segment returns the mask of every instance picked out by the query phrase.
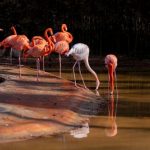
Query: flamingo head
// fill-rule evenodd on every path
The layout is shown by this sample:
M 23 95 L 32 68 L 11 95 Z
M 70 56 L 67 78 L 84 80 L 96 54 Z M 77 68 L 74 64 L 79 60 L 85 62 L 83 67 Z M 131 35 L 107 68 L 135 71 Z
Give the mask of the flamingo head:
M 53 43 L 56 43 L 56 38 L 53 34 L 50 38 Z
M 18 35 L 17 34 L 15 27 L 16 26 L 13 26 L 10 28 L 14 35 Z
M 75 53 L 75 49 L 73 48 L 72 48 L 64 54 L 68 57 L 69 57 L 69 56 L 74 54 Z
M 66 24 L 62 24 L 61 28 L 62 32 L 64 32 L 68 30 L 67 27 L 67 25 Z

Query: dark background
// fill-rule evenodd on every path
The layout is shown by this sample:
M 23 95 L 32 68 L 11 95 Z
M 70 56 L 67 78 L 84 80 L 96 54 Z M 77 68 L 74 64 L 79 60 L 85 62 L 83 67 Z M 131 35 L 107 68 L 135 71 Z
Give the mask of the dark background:
M 52 27 L 55 32 L 60 31 L 61 25 L 62 23 L 66 23 L 68 26 L 68 30 L 74 35 L 74 41 L 70 44 L 72 45 L 79 42 L 82 42 L 90 46 L 92 56 L 93 55 L 98 55 L 103 56 L 109 53 L 126 56 L 130 58 L 137 58 L 141 59 L 146 58 L 150 58 L 150 0 L 52 0 L 44 0 L 40 1 L 34 0 L 0 0 L 0 27 L 6 30 L 0 34 L 1 41 L 5 37 L 11 34 L 10 27 L 15 24 L 18 34 L 26 34 L 30 38 L 35 35 L 43 35 L 44 30 L 48 27 Z

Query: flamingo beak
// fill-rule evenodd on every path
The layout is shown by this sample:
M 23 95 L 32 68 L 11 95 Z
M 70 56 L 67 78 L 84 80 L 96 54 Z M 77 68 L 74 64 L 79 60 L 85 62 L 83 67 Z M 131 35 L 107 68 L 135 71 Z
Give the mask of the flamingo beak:
M 56 43 L 56 39 L 55 36 L 52 36 L 52 39 L 54 43 Z

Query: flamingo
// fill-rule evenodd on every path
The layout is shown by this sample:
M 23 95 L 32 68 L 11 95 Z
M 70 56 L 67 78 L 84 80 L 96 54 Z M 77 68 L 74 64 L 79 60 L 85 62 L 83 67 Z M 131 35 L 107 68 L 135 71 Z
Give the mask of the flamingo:
M 116 73 L 117 61 L 117 57 L 115 55 L 111 54 L 110 54 L 106 56 L 105 59 L 105 65 L 108 70 L 109 82 L 110 95 L 111 94 L 115 93 L 114 92 L 114 79 L 115 81 L 116 79 Z M 115 75 L 115 79 L 114 78 Z
M 14 35 L 9 36 L 3 40 L 0 44 L 2 46 L 6 47 L 10 47 L 19 51 L 20 52 L 19 55 L 19 59 L 18 57 L 19 61 L 19 77 L 21 77 L 21 57 L 20 59 L 21 52 L 22 50 L 26 50 L 29 49 L 29 39 L 24 35 L 17 35 L 17 33 L 14 26 L 11 27 L 13 28 L 11 28 L 14 33 Z
M 18 50 L 19 52 L 19 59 L 18 57 L 19 61 L 19 76 L 21 79 L 21 51 L 25 51 L 29 49 L 30 47 L 29 43 L 29 39 L 24 35 L 18 35 L 15 37 L 10 41 L 11 45 L 12 48 Z
M 15 38 L 17 35 L 17 33 L 14 26 L 12 26 L 11 29 L 13 33 L 14 34 L 7 37 L 3 40 L 0 42 L 0 46 L 6 48 L 11 47 L 11 40 Z
M 62 67 L 61 62 L 61 55 L 63 55 L 69 51 L 69 44 L 65 41 L 59 41 L 55 43 L 55 47 L 54 52 L 55 52 L 59 54 L 59 75 L 61 79 L 61 67 L 62 69 L 61 65 Z
M 86 44 L 80 43 L 78 43 L 74 45 L 73 46 L 69 51 L 70 52 L 66 53 L 67 56 L 72 55 L 73 57 L 76 61 L 74 65 L 73 66 L 73 71 L 75 86 L 77 86 L 76 82 L 76 78 L 74 69 L 77 63 L 78 63 L 79 71 L 84 87 L 87 88 L 85 84 L 84 79 L 83 79 L 80 67 L 80 61 L 82 61 L 83 60 L 85 64 L 85 65 L 89 72 L 91 72 L 91 74 L 93 74 L 96 80 L 96 89 L 94 90 L 98 90 L 100 83 L 100 82 L 96 73 L 90 66 L 89 63 L 89 48 Z
M 61 28 L 61 32 L 58 32 L 54 34 L 55 38 L 56 38 L 56 42 L 61 41 L 66 41 L 67 43 L 71 43 L 73 39 L 73 37 L 71 33 L 67 32 L 68 29 L 66 24 L 62 24 Z
M 54 51 L 59 54 L 59 75 L 61 78 L 61 55 L 66 54 L 64 53 L 68 52 L 69 48 L 69 43 L 71 43 L 73 39 L 73 37 L 71 33 L 67 32 L 67 26 L 66 24 L 62 24 L 61 28 L 61 32 L 58 32 L 54 34 L 56 40 L 55 44 L 55 48 Z
M 43 37 L 39 36 L 34 36 L 32 39 L 31 46 L 30 44 L 30 49 L 28 50 L 24 53 L 24 57 L 26 57 L 31 56 L 36 58 L 37 72 L 37 81 L 39 81 L 38 76 L 39 78 L 40 62 L 40 58 L 46 56 L 52 52 L 54 48 L 54 44 L 48 37 L 48 32 L 52 33 L 52 29 L 51 28 L 47 28 L 44 33 L 44 35 L 46 39 L 46 41 Z
M 1 42 L 0 43 L 0 47 L 2 47 L 6 49 L 7 48 L 11 48 L 10 55 L 10 63 L 12 63 L 12 50 L 11 43 L 10 43 L 12 39 L 16 37 L 17 35 L 17 33 L 14 26 L 13 26 L 9 29 L 11 29 L 13 33 L 14 34 L 7 37 Z

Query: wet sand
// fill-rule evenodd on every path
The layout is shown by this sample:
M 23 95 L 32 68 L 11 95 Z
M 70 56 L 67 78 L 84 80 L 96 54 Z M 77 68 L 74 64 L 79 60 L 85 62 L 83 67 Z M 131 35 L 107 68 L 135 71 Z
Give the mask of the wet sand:
M 21 68 L 22 76 L 20 79 L 18 75 L 19 71 L 18 67 L 12 66 L 8 66 L 4 65 L 0 67 L 0 73 L 2 79 L 0 85 L 0 126 L 0 142 L 20 141 L 21 140 L 31 139 L 37 137 L 53 135 L 67 132 L 68 131 L 77 126 L 81 126 L 83 122 L 88 121 L 87 114 L 94 114 L 98 113 L 94 111 L 99 103 L 100 105 L 102 99 L 89 90 L 85 89 L 82 87 L 75 87 L 73 82 L 57 77 L 49 73 L 43 72 L 45 71 L 40 71 L 39 83 L 36 80 L 36 70 L 24 67 Z M 92 108 L 92 111 L 90 106 L 95 103 Z

